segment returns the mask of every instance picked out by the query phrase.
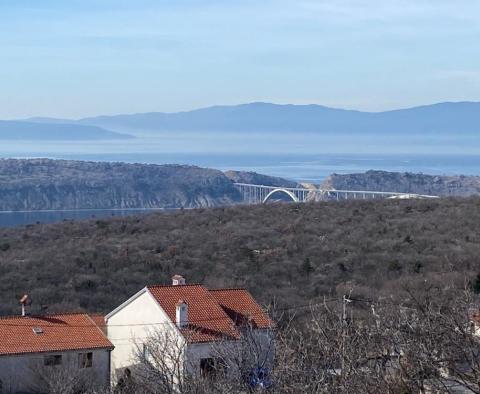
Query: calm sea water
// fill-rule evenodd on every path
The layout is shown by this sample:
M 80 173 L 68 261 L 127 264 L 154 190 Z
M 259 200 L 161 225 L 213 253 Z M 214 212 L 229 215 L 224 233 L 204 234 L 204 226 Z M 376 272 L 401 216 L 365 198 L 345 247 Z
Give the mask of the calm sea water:
M 353 133 L 349 135 L 298 133 L 253 133 L 157 132 L 138 134 L 138 138 L 132 141 L 58 142 L 41 143 L 24 141 L 20 142 L 0 141 L 0 158 L 14 157 L 19 158 L 44 157 L 63 159 L 163 164 L 170 163 L 195 165 L 225 170 L 229 169 L 251 171 L 319 184 L 328 174 L 362 172 L 372 169 L 392 171 L 406 171 L 430 174 L 455 174 L 480 175 L 480 137 L 471 134 L 457 135 L 426 134 L 422 135 L 360 135 Z M 100 211 L 13 213 L 0 213 L 0 226 L 47 222 L 69 219 L 84 219 L 93 216 L 99 217 L 132 213 L 132 211 Z
M 84 210 L 69 210 L 47 211 L 32 211 L 8 212 L 0 211 L 0 227 L 10 227 L 43 223 L 42 224 L 73 220 L 80 220 L 99 219 L 112 217 L 136 215 L 148 214 L 148 213 L 161 211 L 163 210 L 151 209 L 130 209 L 126 210 L 118 209 L 110 209 L 100 210 L 102 209 L 90 210 L 86 209 Z

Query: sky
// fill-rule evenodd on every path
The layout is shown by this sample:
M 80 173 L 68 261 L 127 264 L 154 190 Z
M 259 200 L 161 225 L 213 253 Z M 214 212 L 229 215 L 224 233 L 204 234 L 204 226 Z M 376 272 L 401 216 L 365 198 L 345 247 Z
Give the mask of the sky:
M 174 112 L 221 104 L 229 105 L 258 101 L 299 104 L 314 103 L 335 107 L 374 111 L 447 101 L 480 101 L 480 1 L 472 0 L 117 0 L 0 0 L 0 120 L 40 116 L 75 118 L 94 115 L 159 111 Z

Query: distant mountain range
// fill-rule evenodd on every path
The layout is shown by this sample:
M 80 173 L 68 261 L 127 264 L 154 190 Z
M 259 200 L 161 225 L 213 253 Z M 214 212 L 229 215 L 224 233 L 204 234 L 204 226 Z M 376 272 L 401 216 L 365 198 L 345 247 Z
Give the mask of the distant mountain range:
M 0 121 L 0 140 L 40 140 L 44 141 L 53 140 L 63 140 L 67 141 L 80 140 L 101 140 L 134 138 L 133 136 L 116 132 L 110 131 L 94 125 L 88 125 L 53 122 L 48 123 L 31 121 Z
M 343 133 L 415 133 L 464 132 L 469 133 L 480 132 L 480 103 L 472 102 L 460 102 L 456 103 L 443 103 L 405 109 L 374 113 L 330 108 L 318 105 L 281 105 L 265 103 L 255 103 L 232 106 L 217 106 L 187 112 L 171 113 L 150 113 L 87 118 L 79 120 L 80 124 L 100 126 L 111 130 L 132 132 L 137 131 L 237 131 L 271 131 Z
M 447 102 L 436 104 L 383 112 L 366 112 L 338 109 L 317 105 L 282 105 L 266 103 L 254 103 L 231 106 L 216 106 L 186 112 L 170 113 L 159 112 L 123 115 L 90 117 L 77 120 L 46 118 L 32 118 L 20 121 L 0 121 L 0 139 L 96 139 L 131 138 L 131 136 L 118 133 L 132 133 L 146 131 L 205 131 L 240 132 L 288 132 L 393 134 L 444 133 L 480 133 L 480 102 Z

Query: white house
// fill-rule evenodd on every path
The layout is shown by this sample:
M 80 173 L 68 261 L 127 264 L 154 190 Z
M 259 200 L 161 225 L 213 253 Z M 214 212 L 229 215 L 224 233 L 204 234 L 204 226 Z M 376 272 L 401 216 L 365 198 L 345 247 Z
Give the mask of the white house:
M 73 378 L 82 379 L 99 387 L 108 387 L 110 382 L 110 356 L 113 346 L 96 322 L 96 318 L 85 314 L 65 314 L 33 316 L 25 316 L 0 317 L 0 393 L 4 394 L 34 392 L 45 391 L 46 380 L 52 379 Z
M 217 360 L 220 349 L 231 350 L 241 341 L 245 340 L 245 328 L 248 324 L 250 334 L 260 343 L 264 344 L 264 352 L 272 351 L 269 347 L 272 322 L 267 315 L 245 289 L 226 289 L 210 290 L 200 284 L 185 284 L 185 278 L 175 274 L 171 285 L 147 286 L 134 295 L 110 313 L 105 318 L 109 338 L 115 347 L 112 353 L 112 370 L 118 379 L 127 367 L 130 371 L 135 369 L 139 354 L 144 353 L 148 358 L 148 347 L 152 338 L 161 338 L 168 339 L 168 343 L 161 352 L 166 358 L 168 353 L 173 354 L 178 353 L 183 371 L 189 373 L 208 373 Z

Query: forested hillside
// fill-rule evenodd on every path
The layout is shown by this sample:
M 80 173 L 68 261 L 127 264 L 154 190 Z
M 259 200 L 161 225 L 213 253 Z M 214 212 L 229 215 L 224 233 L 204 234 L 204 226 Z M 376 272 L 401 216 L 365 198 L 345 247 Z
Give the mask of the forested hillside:
M 147 284 L 169 283 L 171 275 L 177 273 L 185 275 L 188 282 L 201 282 L 211 287 L 246 286 L 263 304 L 275 301 L 280 305 L 295 305 L 321 301 L 324 296 L 338 296 L 347 293 L 363 297 L 392 296 L 406 283 L 422 286 L 440 279 L 443 284 L 478 286 L 476 279 L 480 269 L 480 198 L 464 199 L 356 201 L 246 206 L 160 213 L 146 216 L 29 226 L 22 228 L 0 230 L 0 314 L 19 313 L 18 298 L 25 292 L 32 294 L 34 311 L 46 305 L 49 311 L 84 309 L 90 311 L 108 311 Z

